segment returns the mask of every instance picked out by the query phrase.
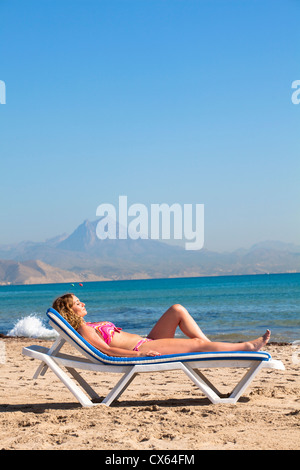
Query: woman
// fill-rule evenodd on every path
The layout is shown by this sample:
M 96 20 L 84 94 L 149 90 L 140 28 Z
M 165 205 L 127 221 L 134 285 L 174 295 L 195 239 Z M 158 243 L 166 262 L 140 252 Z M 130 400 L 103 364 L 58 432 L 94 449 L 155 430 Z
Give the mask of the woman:
M 85 322 L 84 318 L 87 313 L 85 306 L 74 294 L 65 294 L 54 301 L 53 308 L 59 312 L 87 341 L 106 355 L 132 357 L 195 352 L 228 351 L 258 351 L 271 339 L 269 330 L 261 337 L 251 341 L 239 343 L 211 342 L 204 334 L 186 309 L 178 304 L 171 306 L 161 317 L 146 338 L 123 331 L 112 323 L 107 321 L 94 323 Z M 174 338 L 175 331 L 178 326 L 188 338 Z

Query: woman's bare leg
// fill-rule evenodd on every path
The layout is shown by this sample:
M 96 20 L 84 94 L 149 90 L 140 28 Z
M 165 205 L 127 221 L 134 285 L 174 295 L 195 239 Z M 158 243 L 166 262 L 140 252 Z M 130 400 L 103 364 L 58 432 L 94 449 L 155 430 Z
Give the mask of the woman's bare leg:
M 192 352 L 203 352 L 226 351 L 259 351 L 263 346 L 267 344 L 270 338 L 270 332 L 268 329 L 263 336 L 251 341 L 240 343 L 212 342 L 197 338 L 192 339 L 182 338 L 173 338 L 157 339 L 153 341 L 142 344 L 139 349 L 142 352 L 155 351 L 161 354 L 176 354 Z
M 175 304 L 166 311 L 158 321 L 149 334 L 148 337 L 154 340 L 158 339 L 167 338 L 174 338 L 175 332 L 178 326 L 185 335 L 190 338 L 198 338 L 210 342 L 210 341 L 204 334 L 195 321 L 189 313 L 186 308 L 179 304 Z

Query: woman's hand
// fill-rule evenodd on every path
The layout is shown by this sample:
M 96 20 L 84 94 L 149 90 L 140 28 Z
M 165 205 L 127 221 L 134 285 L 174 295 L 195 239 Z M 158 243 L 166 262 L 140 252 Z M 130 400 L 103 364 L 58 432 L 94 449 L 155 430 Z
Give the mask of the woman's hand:
M 138 351 L 138 357 L 144 357 L 151 356 L 151 357 L 155 356 L 159 356 L 162 354 L 156 351 L 151 350 L 143 353 L 142 351 Z

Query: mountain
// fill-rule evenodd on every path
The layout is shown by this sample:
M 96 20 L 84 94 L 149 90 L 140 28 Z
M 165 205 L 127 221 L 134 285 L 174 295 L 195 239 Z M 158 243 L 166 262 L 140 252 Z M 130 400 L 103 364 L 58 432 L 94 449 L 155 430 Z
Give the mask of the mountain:
M 19 262 L 10 260 L 0 260 L 0 285 L 21 284 L 34 284 L 57 283 L 70 282 L 91 281 L 106 280 L 103 278 L 90 274 L 83 274 L 81 275 L 57 268 L 46 264 L 39 260 L 31 260 L 23 262 Z
M 34 278 L 37 283 L 48 282 L 65 282 L 57 279 L 63 279 L 67 282 L 82 280 L 125 279 L 175 277 L 273 273 L 300 272 L 300 246 L 274 241 L 268 241 L 256 244 L 249 249 L 240 249 L 233 252 L 218 253 L 203 249 L 199 251 L 187 251 L 181 247 L 168 245 L 159 241 L 148 239 L 112 239 L 100 240 L 96 235 L 96 228 L 98 221 L 91 222 L 85 219 L 69 236 L 65 234 L 39 243 L 29 242 L 22 242 L 17 244 L 0 246 L 0 260 L 2 259 L 0 271 L 0 283 L 32 283 Z M 15 263 L 10 265 L 5 264 L 8 260 Z M 120 228 L 117 224 L 117 236 Z

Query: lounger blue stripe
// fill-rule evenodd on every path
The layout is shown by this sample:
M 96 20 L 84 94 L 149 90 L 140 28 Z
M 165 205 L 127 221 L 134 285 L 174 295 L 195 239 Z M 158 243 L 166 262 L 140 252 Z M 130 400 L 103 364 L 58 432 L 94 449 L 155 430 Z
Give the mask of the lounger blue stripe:
M 47 309 L 47 317 L 53 322 L 74 342 L 87 354 L 93 358 L 93 359 L 105 364 L 116 365 L 150 364 L 172 362 L 180 361 L 181 362 L 217 360 L 247 360 L 268 361 L 271 359 L 271 355 L 265 351 L 250 353 L 252 352 L 241 351 L 229 352 L 225 351 L 215 352 L 199 352 L 180 354 L 174 354 L 151 357 L 147 356 L 143 357 L 123 357 L 107 356 L 87 342 L 58 312 L 52 308 Z

